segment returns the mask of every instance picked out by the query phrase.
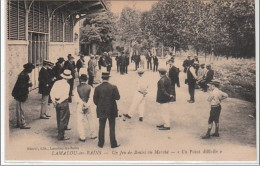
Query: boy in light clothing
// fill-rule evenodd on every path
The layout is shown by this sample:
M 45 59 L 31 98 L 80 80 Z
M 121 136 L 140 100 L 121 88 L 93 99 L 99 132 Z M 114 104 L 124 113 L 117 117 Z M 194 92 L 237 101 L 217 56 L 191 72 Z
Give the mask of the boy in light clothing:
M 209 139 L 210 137 L 211 136 L 215 137 L 219 137 L 219 120 L 221 109 L 221 101 L 227 98 L 228 96 L 227 94 L 218 89 L 220 82 L 216 80 L 212 80 L 208 85 L 210 87 L 210 91 L 212 91 L 209 96 L 208 98 L 208 102 L 209 102 L 211 106 L 210 115 L 208 122 L 208 128 L 207 132 L 205 136 L 202 136 L 202 139 Z M 211 130 L 213 126 L 213 122 L 215 122 L 215 133 L 211 135 L 210 135 Z

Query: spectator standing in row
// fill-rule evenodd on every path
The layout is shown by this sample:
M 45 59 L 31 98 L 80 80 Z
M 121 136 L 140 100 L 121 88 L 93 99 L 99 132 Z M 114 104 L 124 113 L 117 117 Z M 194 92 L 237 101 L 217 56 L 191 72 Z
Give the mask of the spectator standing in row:
M 156 71 L 157 73 L 159 63 L 158 60 L 157 56 L 155 54 L 153 57 L 152 55 L 153 61 L 153 65 L 154 63 L 153 68 L 154 73 Z
M 190 100 L 187 101 L 190 103 L 194 103 L 195 101 L 195 88 L 197 77 L 196 73 L 195 72 L 194 63 L 194 59 L 190 61 L 190 65 L 187 69 L 187 81 L 189 94 L 190 96 Z
M 67 69 L 71 71 L 72 78 L 68 80 L 70 87 L 69 98 L 68 100 L 71 104 L 72 100 L 72 92 L 74 84 L 75 75 L 76 71 L 75 70 L 76 66 L 74 61 L 74 57 L 70 54 L 68 54 L 68 59 L 64 64 L 64 69 Z
M 176 94 L 175 85 L 177 85 L 177 87 L 180 87 L 179 76 L 179 72 L 180 72 L 179 68 L 178 68 L 173 65 L 174 61 L 174 59 L 170 59 L 168 62 L 170 67 L 169 70 L 168 75 L 171 81 L 171 83 L 173 91 L 172 90 L 174 98 L 173 101 L 176 101 Z
M 190 66 L 191 60 L 191 56 L 189 55 L 188 54 L 187 59 L 184 60 L 183 65 L 184 69 L 184 73 L 186 73 L 189 66 Z
M 121 58 L 121 56 L 117 55 L 115 59 L 117 64 L 117 72 L 120 72 Z
M 152 70 L 152 57 L 150 52 L 148 50 L 147 56 L 146 54 L 147 64 L 147 69 L 150 70 L 148 69 Z
M 80 58 L 76 63 L 77 72 L 79 73 L 80 68 L 84 67 L 83 66 L 84 63 L 85 65 L 84 55 L 82 54 L 80 54 Z
M 57 123 L 58 131 L 58 140 L 67 140 L 71 139 L 69 137 L 65 137 L 65 130 L 69 130 L 68 127 L 68 125 L 70 117 L 70 112 L 68 100 L 70 96 L 69 95 L 70 91 L 70 87 L 69 80 L 73 78 L 69 69 L 65 69 L 61 75 L 62 79 L 55 82 L 51 90 L 50 95 L 51 98 L 53 102 L 53 104 L 56 110 Z
M 116 117 L 118 117 L 118 110 L 116 100 L 119 100 L 120 98 L 119 92 L 116 86 L 109 83 L 109 77 L 110 77 L 108 72 L 103 72 L 102 75 L 103 82 L 95 88 L 93 99 L 95 104 L 97 107 L 97 116 L 99 119 L 99 129 L 98 142 L 98 146 L 103 149 L 104 141 L 105 143 L 104 137 L 106 122 L 108 118 L 109 123 L 110 133 L 110 140 L 111 148 L 115 148 L 121 146 L 116 142 L 115 129 Z
M 120 74 L 124 74 L 125 72 L 126 60 L 126 56 L 124 52 L 121 52 L 120 61 L 121 62 L 120 67 Z
M 24 109 L 26 99 L 27 100 L 29 93 L 29 87 L 32 87 L 32 83 L 31 83 L 29 75 L 35 67 L 32 63 L 28 63 L 23 65 L 23 70 L 18 76 L 18 78 L 16 82 L 12 91 L 12 95 L 16 101 L 16 115 L 17 121 L 16 128 L 24 129 L 28 129 L 32 128 L 30 127 L 26 124 L 25 118 L 25 114 Z
M 65 61 L 63 57 L 60 57 L 57 61 L 54 67 L 53 68 L 54 75 L 56 79 L 57 80 L 58 80 L 62 79 L 60 75 L 62 74 L 64 65 L 64 61 Z
M 49 61 L 44 60 L 43 62 L 43 66 L 40 71 L 39 74 L 38 80 L 39 82 L 39 93 L 42 94 L 41 103 L 40 119 L 49 119 L 49 117 L 52 117 L 47 114 L 47 108 L 49 96 L 52 85 L 53 80 L 53 76 L 51 76 L 50 71 L 48 71 L 49 66 L 51 65 Z
M 79 136 L 79 141 L 84 142 L 85 142 L 86 138 L 85 128 L 87 120 L 89 128 L 91 137 L 91 139 L 95 139 L 96 137 L 94 133 L 94 129 L 92 119 L 93 110 L 91 110 L 91 106 L 92 102 L 89 98 L 90 98 L 91 88 L 91 86 L 87 84 L 87 81 L 88 79 L 86 74 L 82 74 L 79 79 L 80 80 L 80 84 L 75 88 L 73 92 L 74 92 L 75 101 L 77 105 L 76 108 L 77 124 L 77 128 Z
M 95 59 L 93 54 L 92 56 L 91 54 L 90 59 L 88 62 L 88 73 L 89 79 L 88 84 L 93 87 L 94 78 L 96 73 L 96 68 L 97 64 Z

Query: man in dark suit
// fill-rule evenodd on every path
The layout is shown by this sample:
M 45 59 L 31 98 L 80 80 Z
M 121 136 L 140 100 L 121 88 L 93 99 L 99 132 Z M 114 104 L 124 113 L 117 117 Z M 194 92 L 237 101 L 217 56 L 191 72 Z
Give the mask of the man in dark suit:
M 53 70 L 56 80 L 59 80 L 63 78 L 59 75 L 61 75 L 63 71 L 64 61 L 65 61 L 63 57 L 59 57 L 61 58 L 57 59 L 57 61 L 54 67 L 53 66 Z
M 96 87 L 94 93 L 93 99 L 95 104 L 97 107 L 97 116 L 99 119 L 99 126 L 98 145 L 101 149 L 102 148 L 104 144 L 104 139 L 105 127 L 107 119 L 108 119 L 109 123 L 110 133 L 110 140 L 111 148 L 115 148 L 121 146 L 117 144 L 117 143 L 115 135 L 115 127 L 116 117 L 118 117 L 118 110 L 117 106 L 116 101 L 120 99 L 119 90 L 118 92 L 117 86 L 113 85 L 108 82 L 110 77 L 108 72 L 103 72 L 102 75 L 103 83 Z
M 207 87 L 208 89 L 207 85 L 210 81 L 211 82 L 214 76 L 214 72 L 211 68 L 211 66 L 209 63 L 206 67 L 207 71 L 206 70 L 205 74 L 200 82 L 198 82 L 199 86 L 203 89 L 204 92 L 207 92 Z
M 159 65 L 158 59 L 156 55 L 155 55 L 151 58 L 153 58 L 153 62 L 154 64 L 153 69 L 154 73 L 156 71 L 157 73 L 158 67 L 158 63 Z
M 76 71 L 75 70 L 76 66 L 74 61 L 74 57 L 70 54 L 68 54 L 68 59 L 64 64 L 64 70 L 67 69 L 71 71 L 72 78 L 68 80 L 68 81 L 70 85 L 70 89 L 69 98 L 68 100 L 70 104 L 72 101 L 72 97 L 71 99 L 74 82 L 75 76 Z
M 27 126 L 25 121 L 24 112 L 24 104 L 28 97 L 29 93 L 29 87 L 33 86 L 32 85 L 29 75 L 35 67 L 32 63 L 28 63 L 23 65 L 24 69 L 19 75 L 14 87 L 12 91 L 12 95 L 16 101 L 16 113 L 17 121 L 16 128 L 25 129 L 29 129 L 32 127 Z
M 190 65 L 187 69 L 187 80 L 188 88 L 190 96 L 190 100 L 187 101 L 190 103 L 194 103 L 195 101 L 195 88 L 197 77 L 197 76 L 195 72 L 194 63 L 194 59 L 190 61 Z
M 152 70 L 152 57 L 150 52 L 148 52 L 146 56 L 147 62 L 147 69 L 150 70 L 148 69 Z
M 121 58 L 120 56 L 121 61 L 120 68 L 120 74 L 124 74 L 125 72 L 126 61 L 126 57 L 124 52 L 121 52 Z
M 121 56 L 117 55 L 115 59 L 117 63 L 117 72 L 120 72 L 121 58 Z
M 129 58 L 129 54 L 127 52 L 125 55 L 125 73 L 128 74 Z
M 85 63 L 84 59 L 84 55 L 82 54 L 80 54 L 80 59 L 77 61 L 76 66 L 78 72 L 79 72 L 80 68 L 82 68 L 84 63 Z
M 168 78 L 166 74 L 167 70 L 164 68 L 159 68 L 158 70 L 161 78 L 160 79 L 157 84 L 158 87 L 157 94 L 156 102 L 160 104 L 161 112 L 160 114 L 164 122 L 156 126 L 160 130 L 170 130 L 170 125 L 169 106 L 169 102 L 174 99 L 173 93 L 172 92 L 172 88 L 170 79 Z
M 49 119 L 50 116 L 47 113 L 47 106 L 50 92 L 52 84 L 52 77 L 50 73 L 48 71 L 49 65 L 50 67 L 50 62 L 45 60 L 43 62 L 43 66 L 40 71 L 39 74 L 38 80 L 39 82 L 39 93 L 42 94 L 41 104 L 40 119 Z
M 179 72 L 180 72 L 179 68 L 178 68 L 173 65 L 174 61 L 174 59 L 170 59 L 168 62 L 169 66 L 170 66 L 168 74 L 169 78 L 170 78 L 173 91 L 174 99 L 173 101 L 176 101 L 176 94 L 175 85 L 177 85 L 177 87 L 180 87 L 179 76 Z
M 184 60 L 183 65 L 184 69 L 184 73 L 186 73 L 188 68 L 190 65 L 191 60 L 191 56 L 189 55 L 188 54 L 187 59 Z

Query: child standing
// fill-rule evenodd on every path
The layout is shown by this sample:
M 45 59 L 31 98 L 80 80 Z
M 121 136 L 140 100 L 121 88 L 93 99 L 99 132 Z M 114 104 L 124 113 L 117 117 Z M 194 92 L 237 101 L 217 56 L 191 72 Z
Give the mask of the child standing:
M 211 92 L 208 98 L 208 102 L 209 102 L 211 106 L 210 115 L 208 122 L 208 128 L 207 132 L 205 136 L 202 136 L 202 139 L 208 139 L 211 137 L 209 136 L 219 137 L 219 120 L 221 109 L 221 101 L 227 98 L 228 96 L 227 94 L 218 89 L 220 82 L 216 80 L 212 80 L 208 85 Z M 215 122 L 215 133 L 211 135 L 210 134 L 211 130 L 213 126 L 213 122 Z

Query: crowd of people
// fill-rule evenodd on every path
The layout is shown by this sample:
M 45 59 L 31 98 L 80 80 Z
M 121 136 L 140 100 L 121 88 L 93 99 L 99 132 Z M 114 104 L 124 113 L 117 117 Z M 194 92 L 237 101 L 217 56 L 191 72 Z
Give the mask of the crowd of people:
M 113 63 L 111 54 L 104 52 L 101 56 L 95 55 L 90 55 L 88 62 L 85 62 L 84 55 L 80 54 L 79 59 L 75 64 L 73 55 L 68 54 L 66 62 L 63 57 L 58 58 L 56 64 L 46 60 L 43 61 L 43 65 L 39 73 L 39 92 L 42 96 L 41 101 L 40 119 L 50 119 L 47 107 L 48 103 L 52 103 L 56 110 L 56 115 L 58 131 L 58 140 L 70 140 L 65 135 L 65 131 L 70 129 L 68 125 L 70 118 L 70 104 L 73 100 L 76 104 L 77 129 L 80 141 L 85 142 L 86 138 L 85 122 L 88 122 L 91 140 L 98 138 L 98 145 L 101 149 L 104 144 L 104 132 L 107 120 L 109 121 L 110 135 L 110 142 L 112 149 L 120 146 L 117 142 L 115 134 L 115 120 L 118 115 L 118 110 L 116 101 L 120 99 L 120 94 L 117 86 L 109 83 L 109 79 L 111 75 L 112 61 Z M 177 100 L 175 86 L 180 87 L 179 74 L 182 71 L 174 65 L 175 59 L 175 55 L 171 53 L 166 62 L 166 66 L 162 66 L 158 68 L 158 58 L 148 52 L 147 54 L 134 52 L 131 56 L 126 52 L 121 52 L 115 58 L 117 65 L 117 71 L 121 74 L 127 74 L 130 61 L 135 63 L 135 69 L 139 77 L 136 90 L 130 107 L 123 115 L 123 121 L 130 120 L 135 110 L 139 109 L 139 120 L 141 123 L 144 119 L 144 109 L 149 86 L 149 82 L 142 77 L 145 71 L 151 70 L 159 72 L 160 78 L 157 84 L 157 91 L 156 102 L 160 104 L 161 111 L 160 115 L 162 119 L 162 123 L 157 125 L 158 130 L 170 130 L 171 126 L 169 108 L 169 103 L 173 103 Z M 201 138 L 206 139 L 210 138 L 210 132 L 212 128 L 213 122 L 215 122 L 216 129 L 213 136 L 219 137 L 219 119 L 221 108 L 221 100 L 227 98 L 227 94 L 218 89 L 220 82 L 214 79 L 214 72 L 209 65 L 200 64 L 197 56 L 193 58 L 189 55 L 183 63 L 183 72 L 187 74 L 185 82 L 188 86 L 188 90 L 190 95 L 189 103 L 195 103 L 195 88 L 200 88 L 206 93 L 208 88 L 212 91 L 208 99 L 211 105 L 210 116 L 208 122 L 209 126 L 206 135 Z M 16 101 L 17 128 L 24 129 L 31 129 L 25 122 L 24 103 L 28 99 L 29 89 L 32 85 L 29 75 L 35 67 L 32 63 L 28 63 L 23 66 L 24 70 L 20 73 L 13 89 L 12 94 Z M 99 120 L 99 131 L 97 137 L 93 125 L 94 114 L 96 105 L 96 116 Z M 80 78 L 78 85 L 74 87 L 76 75 Z M 145 68 L 145 60 L 147 63 L 147 70 Z M 93 94 L 90 93 L 93 88 L 94 90 Z M 92 84 L 100 84 L 95 86 Z

